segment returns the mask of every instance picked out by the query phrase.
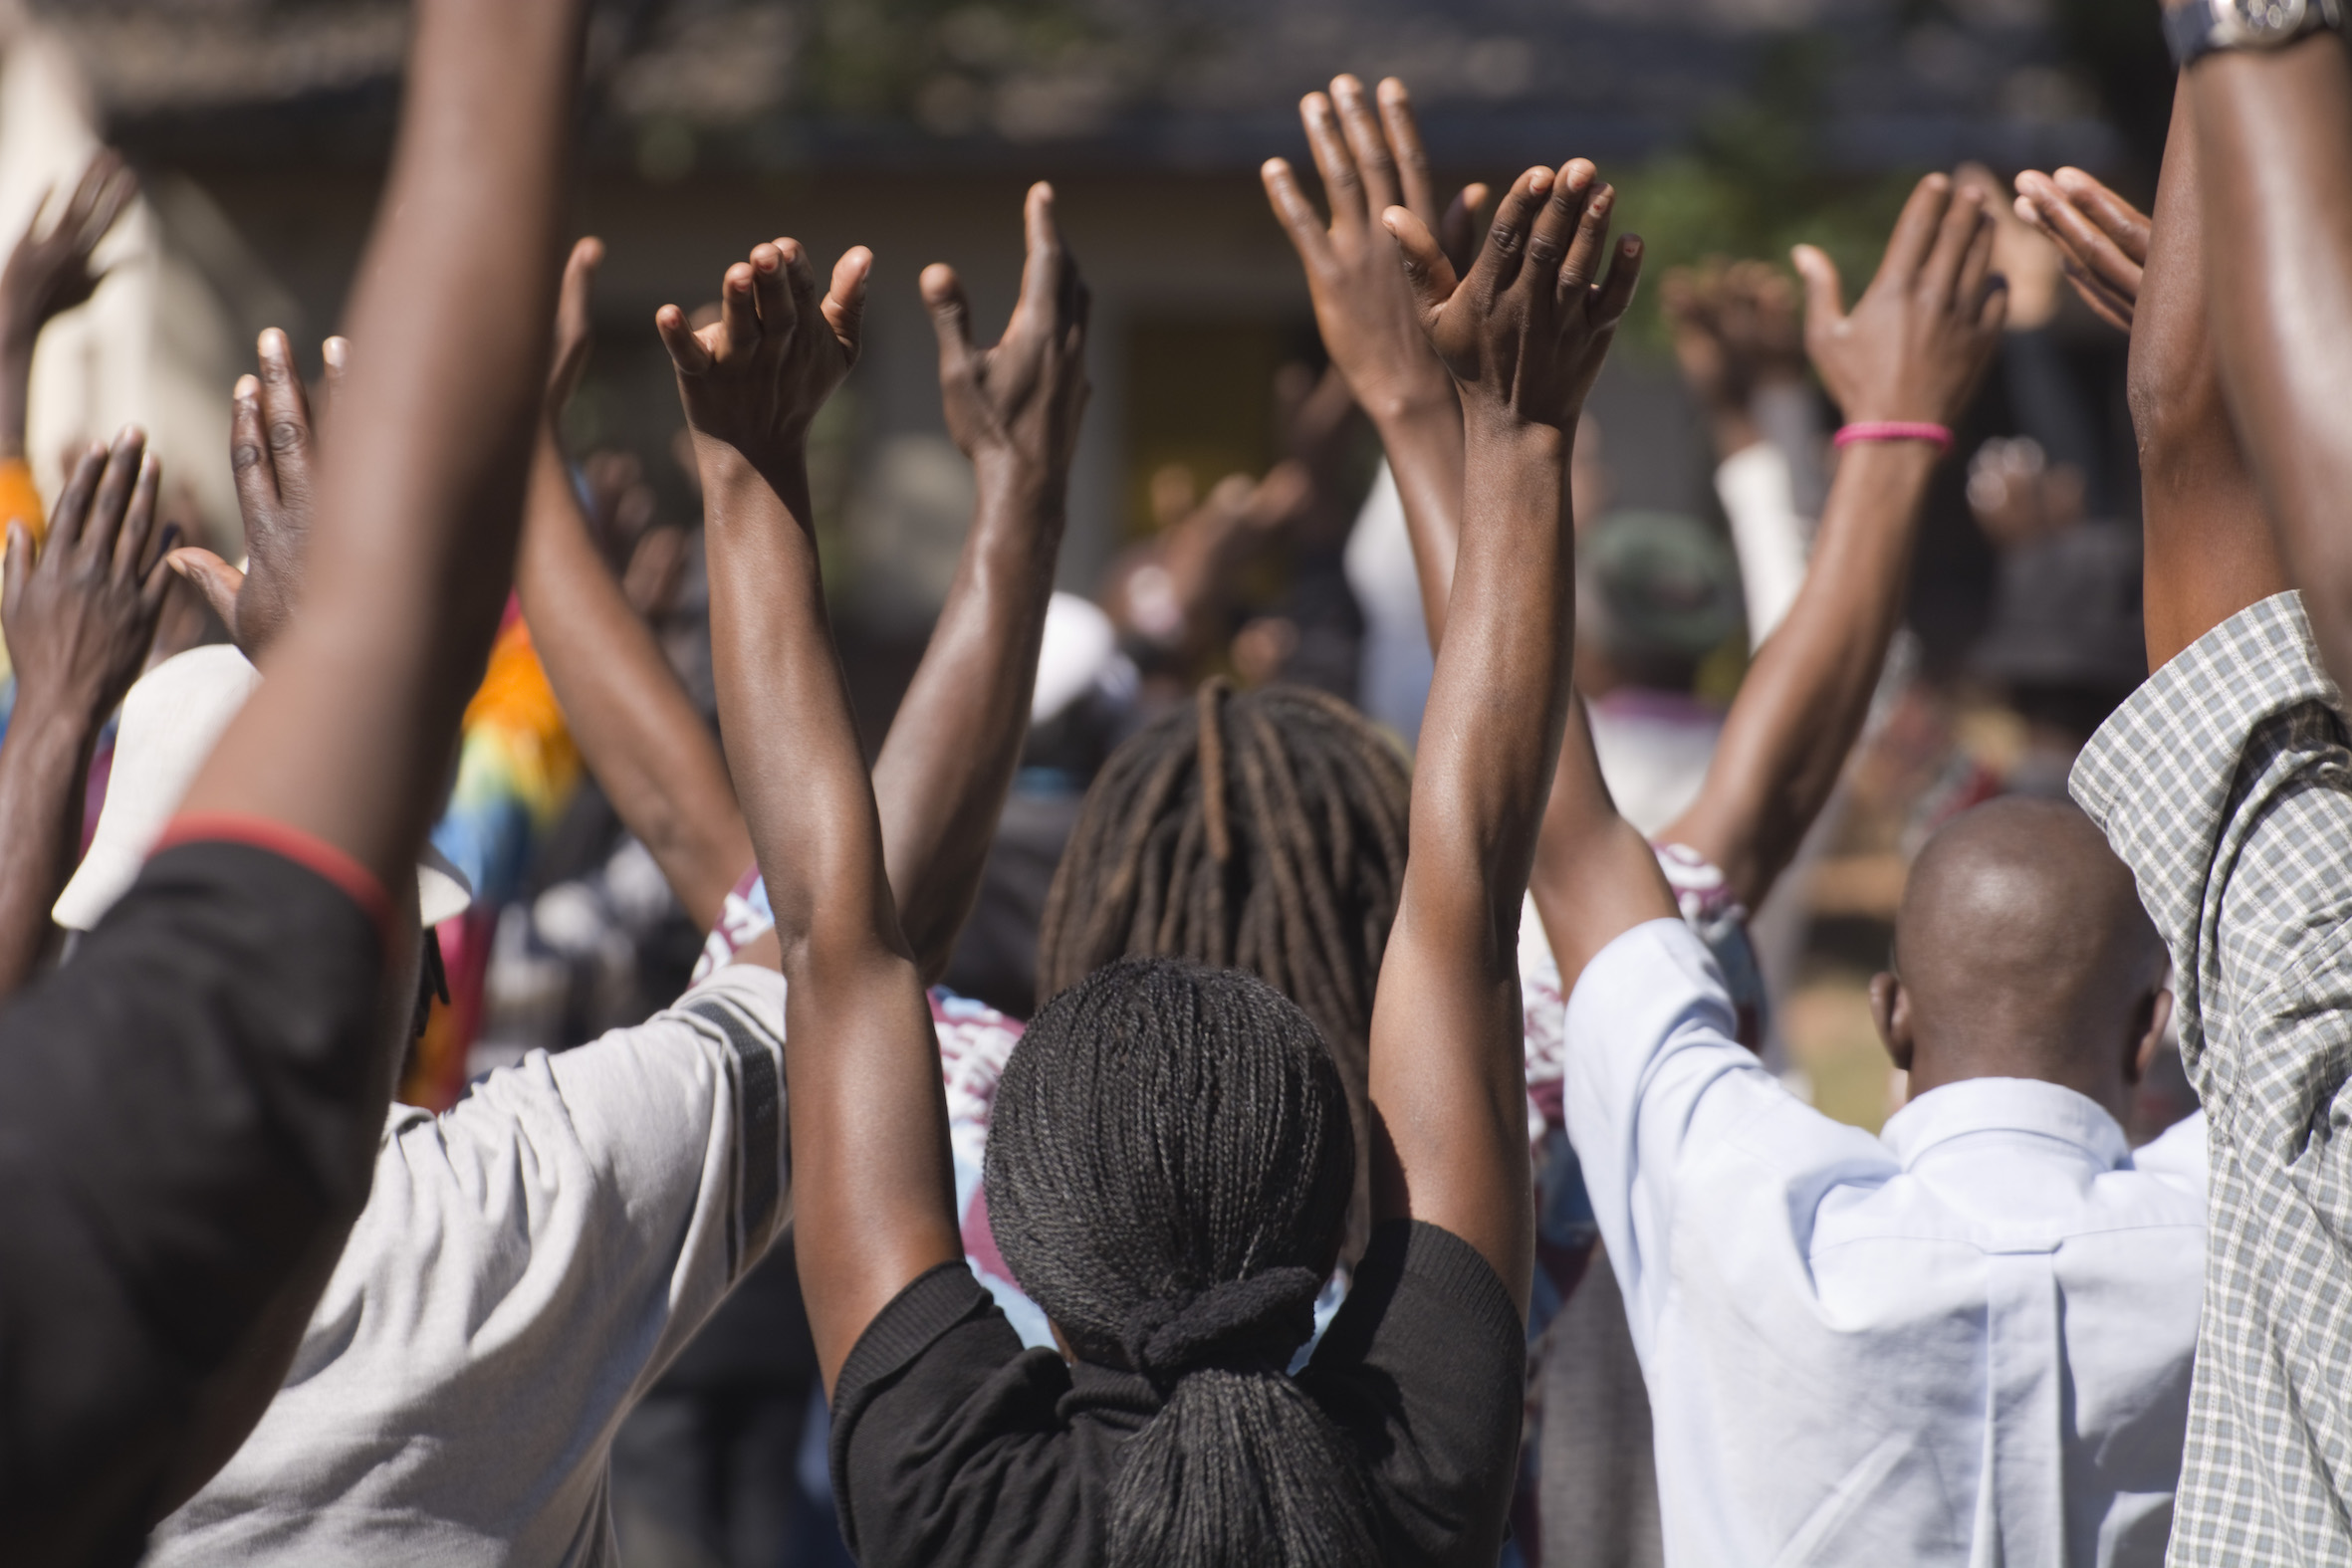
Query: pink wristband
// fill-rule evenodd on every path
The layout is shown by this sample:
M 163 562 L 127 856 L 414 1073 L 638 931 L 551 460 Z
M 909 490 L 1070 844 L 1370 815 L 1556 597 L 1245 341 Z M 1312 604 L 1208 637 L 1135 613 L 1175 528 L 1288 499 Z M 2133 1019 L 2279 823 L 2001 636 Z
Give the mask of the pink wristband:
M 1955 446 L 1955 435 L 1949 427 L 1936 423 L 1891 421 L 1849 423 L 1837 432 L 1834 439 L 1835 448 L 1841 449 L 1858 442 L 1924 441 L 1935 445 L 1948 454 Z

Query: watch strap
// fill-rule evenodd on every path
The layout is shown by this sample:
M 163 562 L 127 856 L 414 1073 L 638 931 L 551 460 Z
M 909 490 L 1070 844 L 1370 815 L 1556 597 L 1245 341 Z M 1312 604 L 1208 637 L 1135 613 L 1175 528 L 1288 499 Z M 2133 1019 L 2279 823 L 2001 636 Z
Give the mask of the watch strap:
M 2184 70 L 2219 47 L 2216 41 L 2217 26 L 2211 0 L 2191 0 L 2185 4 L 2167 7 L 2162 14 L 2165 38 L 2177 68 Z
M 2191 0 L 2186 4 L 2167 8 L 2163 13 L 2163 25 L 2168 46 L 2178 68 L 2184 70 L 2207 55 L 2228 47 L 2222 40 L 2218 0 Z M 2277 40 L 2280 46 L 2321 30 L 2345 31 L 2345 0 L 2311 0 L 2304 23 L 2292 37 Z

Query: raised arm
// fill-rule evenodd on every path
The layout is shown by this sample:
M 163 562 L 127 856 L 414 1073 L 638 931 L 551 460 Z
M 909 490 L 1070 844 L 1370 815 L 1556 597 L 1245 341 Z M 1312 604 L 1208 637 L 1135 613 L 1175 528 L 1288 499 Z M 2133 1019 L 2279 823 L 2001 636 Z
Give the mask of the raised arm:
M 320 525 L 305 554 L 306 612 L 263 652 L 265 685 L 230 728 L 188 794 L 185 809 L 269 818 L 334 845 L 390 888 L 408 877 L 435 811 L 462 708 L 482 670 L 509 584 L 532 430 L 544 381 L 555 279 L 556 213 L 565 172 L 581 25 L 579 0 L 518 0 L 489 8 L 452 0 L 419 0 L 406 103 L 379 226 L 368 246 L 351 310 L 352 336 L 372 346 L 351 372 L 317 494 Z
M 116 151 L 102 150 L 87 165 L 72 195 L 52 220 L 46 192 L 31 223 L 0 272 L 0 463 L 24 461 L 31 363 L 41 330 L 55 317 L 88 301 L 102 278 L 91 271 L 91 256 L 137 191 L 136 180 Z
M 827 621 L 810 513 L 806 460 L 807 425 L 853 362 L 870 255 L 860 247 L 841 257 L 823 299 L 805 251 L 790 239 L 760 246 L 725 275 L 721 320 L 696 334 L 673 305 L 656 317 L 674 363 L 703 481 L 712 563 L 714 664 L 727 754 L 770 895 L 788 983 L 787 1059 L 798 1252 L 808 1309 L 827 1390 L 864 1327 L 901 1288 L 932 1266 L 960 1257 L 937 1048 L 920 978 L 890 897 L 876 808 Z
M 1328 223 L 1315 212 L 1286 159 L 1270 159 L 1261 171 L 1269 199 L 1301 260 L 1325 348 L 1379 434 L 1403 501 L 1433 646 L 1442 632 L 1464 485 L 1464 435 L 1460 405 L 1452 380 L 1420 330 L 1413 297 L 1397 267 L 1379 216 L 1390 206 L 1404 206 L 1424 227 L 1441 233 L 1446 252 L 1461 258 L 1468 248 L 1473 215 L 1486 199 L 1485 186 L 1467 186 L 1440 218 L 1430 166 L 1404 83 L 1392 78 L 1380 82 L 1375 106 L 1352 75 L 1335 78 L 1329 94 L 1308 94 L 1299 110 L 1330 210 Z
M 1747 673 L 1697 800 L 1660 837 L 1699 851 L 1722 870 L 1736 897 L 1752 910 L 1761 904 L 1826 802 L 1864 720 L 1901 608 L 1920 513 L 1940 452 L 1930 441 L 1911 440 L 1857 442 L 1844 450 L 1824 510 L 1810 566 L 1787 613 Z M 1876 278 L 1849 315 L 1835 268 L 1817 248 L 1799 247 L 1795 260 L 1808 285 L 1806 345 L 1825 386 L 1849 423 L 1953 424 L 1962 416 L 1999 347 L 2006 295 L 1991 266 L 1995 230 L 1980 198 L 1937 173 L 1920 181 L 1896 226 Z
M 599 241 L 578 241 L 566 269 L 557 319 L 555 364 L 534 451 L 517 584 L 534 643 L 584 758 L 623 823 L 645 844 L 690 918 L 706 931 L 718 920 L 725 896 L 752 862 L 752 842 L 719 749 L 645 624 L 628 603 L 591 538 L 557 432 L 557 421 L 585 366 L 589 341 L 588 293 L 603 250 Z
M 1481 1250 L 1525 1310 L 1530 1283 L 1532 1237 L 1516 951 L 1520 906 L 1566 715 L 1574 598 L 1572 526 L 1564 502 L 1567 459 L 1578 413 L 1639 277 L 1639 241 L 1622 240 L 1603 280 L 1613 193 L 1582 160 L 1558 170 L 1531 169 L 1514 184 L 1472 272 L 1460 284 L 1425 222 L 1398 206 L 1381 217 L 1398 239 L 1428 336 L 1461 390 L 1468 463 L 1450 624 L 1440 651 L 1410 802 L 1412 853 L 1376 996 L 1370 1042 L 1374 1217 L 1416 1219 L 1448 1229 Z
M 0 608 L 18 689 L 0 752 L 0 1000 L 14 994 L 32 975 L 52 934 L 50 911 L 72 870 L 79 847 L 89 767 L 100 731 L 142 667 L 168 579 L 156 514 L 157 465 L 138 430 L 125 430 L 113 447 L 87 450 L 70 475 L 42 545 L 21 521 L 8 526 L 5 595 Z
M 941 377 L 952 426 L 980 472 L 980 505 L 940 621 L 885 742 L 873 776 L 894 898 L 927 982 L 942 974 L 974 896 L 1019 753 L 1065 511 L 1067 475 L 1086 389 L 1082 362 L 1086 293 L 1054 225 L 1051 189 L 1040 185 L 1029 198 L 1031 256 L 1022 301 L 1002 342 L 983 352 L 970 343 L 967 304 L 951 268 L 928 271 L 924 289 L 942 337 Z M 585 362 L 588 343 L 587 296 L 600 247 L 583 240 L 568 268 L 549 420 L 540 441 L 518 581 L 535 639 L 586 759 L 624 823 L 645 842 L 689 913 L 707 926 L 753 856 L 750 835 L 719 750 L 596 552 L 555 440 L 553 419 Z
M 926 981 L 943 974 L 972 905 L 1024 740 L 1055 565 L 1066 517 L 1068 475 L 1088 387 L 1083 361 L 1089 296 L 1057 225 L 1052 187 L 1038 183 L 1026 200 L 1027 255 L 1020 298 L 1000 341 L 985 350 L 973 344 L 968 301 L 953 268 L 933 264 L 920 281 L 939 338 L 942 393 L 950 433 L 975 466 L 980 499 L 950 594 L 873 769 L 872 784 L 899 922 Z
M 2069 276 L 2088 304 L 2130 333 L 2129 394 L 2142 467 L 2145 627 L 2149 668 L 2153 671 L 2237 611 L 2290 586 L 2259 491 L 2240 451 L 2220 380 L 2207 276 L 2211 262 L 2190 92 L 2178 93 L 2152 221 L 2077 168 L 2019 175 L 2019 210 L 2059 244 Z
M 2224 386 L 2264 504 L 2304 601 L 2326 668 L 2339 685 L 2352 680 L 2352 528 L 2345 527 L 2344 500 L 2352 490 L 2352 46 L 2341 33 L 2320 33 L 2276 51 L 2228 51 L 2210 55 L 2183 74 L 2183 92 L 2198 143 L 2205 257 L 2213 283 L 2206 297 Z

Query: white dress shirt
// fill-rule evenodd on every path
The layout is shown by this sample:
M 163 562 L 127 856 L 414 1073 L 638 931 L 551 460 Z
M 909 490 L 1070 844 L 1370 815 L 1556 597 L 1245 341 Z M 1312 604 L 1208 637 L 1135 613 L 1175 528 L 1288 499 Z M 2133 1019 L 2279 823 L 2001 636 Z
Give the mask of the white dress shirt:
M 1973 1079 L 1920 1095 L 1875 1137 L 1805 1107 L 1731 1039 L 1732 1019 L 1713 960 L 1681 921 L 1656 920 L 1623 935 L 1588 966 L 1567 1005 L 1566 1116 L 1651 1394 L 1667 1561 L 1710 1568 L 1787 1564 L 2155 1565 L 2166 1551 L 2200 1312 L 2204 1243 L 2203 1117 L 2175 1130 L 2142 1166 L 2107 1111 L 2069 1089 L 2030 1079 Z

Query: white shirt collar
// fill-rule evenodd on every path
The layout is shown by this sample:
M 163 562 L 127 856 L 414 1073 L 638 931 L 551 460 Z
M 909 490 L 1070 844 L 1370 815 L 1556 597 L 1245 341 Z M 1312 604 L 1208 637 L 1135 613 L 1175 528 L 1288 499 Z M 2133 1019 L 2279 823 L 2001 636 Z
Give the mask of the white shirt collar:
M 1973 1132 L 2032 1133 L 2072 1146 L 2100 1169 L 2122 1169 L 2131 1165 L 2130 1145 L 2122 1128 L 2107 1110 L 2075 1090 L 2041 1080 L 1999 1077 L 1967 1079 L 1938 1088 L 1914 1099 L 1886 1122 L 1879 1138 L 1907 1171 L 1938 1144 Z

